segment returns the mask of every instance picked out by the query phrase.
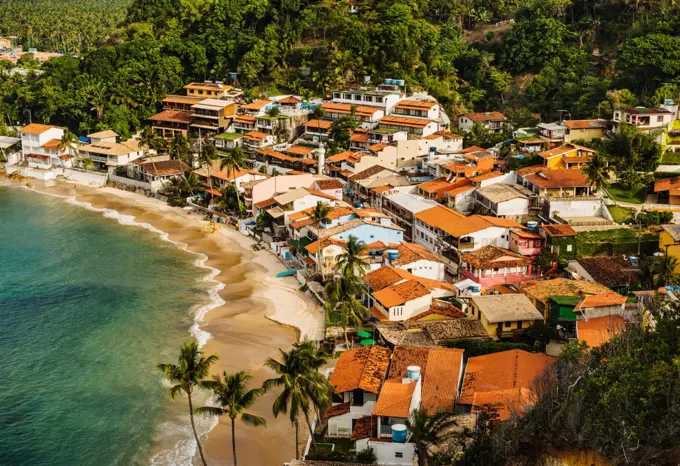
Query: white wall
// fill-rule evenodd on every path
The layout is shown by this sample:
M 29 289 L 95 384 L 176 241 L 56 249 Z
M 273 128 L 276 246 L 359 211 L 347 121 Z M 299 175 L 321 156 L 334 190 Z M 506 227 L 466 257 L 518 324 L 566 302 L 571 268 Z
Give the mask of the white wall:
M 401 269 L 406 270 L 418 277 L 441 281 L 445 281 L 445 263 L 427 260 L 418 260 L 411 263 L 398 266 L 395 266 Z
M 409 443 L 401 443 L 385 442 L 371 441 L 368 439 L 363 439 L 355 442 L 355 447 L 358 452 L 368 447 L 372 448 L 376 454 L 377 458 L 377 464 L 393 466 L 412 466 L 415 454 L 413 444 Z M 402 457 L 397 457 L 398 453 Z
M 606 206 L 602 200 L 549 200 L 549 217 L 552 218 L 556 214 L 562 218 L 568 217 L 591 216 L 601 216 L 611 221 L 614 221 Z
M 525 198 L 515 198 L 497 204 L 497 216 L 506 216 L 527 215 L 529 212 L 529 200 Z
M 408 302 L 401 306 L 395 306 L 389 309 L 389 319 L 392 321 L 403 321 L 429 309 L 429 308 L 432 303 L 432 295 L 428 293 L 428 295 L 417 298 Z

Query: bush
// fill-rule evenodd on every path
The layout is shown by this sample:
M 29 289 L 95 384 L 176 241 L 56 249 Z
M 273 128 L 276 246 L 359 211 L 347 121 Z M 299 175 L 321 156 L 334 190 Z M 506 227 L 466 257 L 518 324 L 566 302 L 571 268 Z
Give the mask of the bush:
M 367 447 L 366 449 L 359 451 L 356 455 L 356 462 L 362 464 L 375 464 L 377 461 L 377 457 L 373 448 Z
M 519 343 L 496 341 L 484 341 L 474 340 L 458 339 L 443 342 L 442 346 L 449 348 L 457 348 L 464 349 L 466 357 L 473 357 L 488 354 L 515 349 L 519 349 L 527 351 L 533 351 L 532 347 L 528 344 L 524 343 Z

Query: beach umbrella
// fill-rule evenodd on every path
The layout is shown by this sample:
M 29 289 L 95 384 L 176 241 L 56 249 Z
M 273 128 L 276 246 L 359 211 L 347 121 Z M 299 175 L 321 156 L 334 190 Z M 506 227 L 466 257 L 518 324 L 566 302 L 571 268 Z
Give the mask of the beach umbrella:
M 376 344 L 376 341 L 372 339 L 365 339 L 360 342 L 361 347 L 362 346 L 368 346 Z
M 368 332 L 364 331 L 360 331 L 356 334 L 360 337 L 364 339 L 371 338 L 372 334 Z

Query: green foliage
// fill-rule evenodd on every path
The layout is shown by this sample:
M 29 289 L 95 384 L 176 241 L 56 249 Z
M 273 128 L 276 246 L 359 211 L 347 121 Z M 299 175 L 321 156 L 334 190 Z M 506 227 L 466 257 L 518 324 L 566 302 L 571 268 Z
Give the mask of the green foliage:
M 638 224 L 643 227 L 647 227 L 651 225 L 660 225 L 673 223 L 673 213 L 668 211 L 641 211 L 636 215 L 632 215 L 626 219 L 624 223 L 638 225 Z
M 472 357 L 509 350 L 518 349 L 528 351 L 532 351 L 532 347 L 525 343 L 518 343 L 498 341 L 485 341 L 460 339 L 462 340 L 452 340 L 443 342 L 442 346 L 449 348 L 458 348 L 466 350 L 464 354 L 467 357 Z
M 565 40 L 570 36 L 565 24 L 557 18 L 547 17 L 534 17 L 519 21 L 512 29 L 505 42 L 502 55 L 502 63 L 509 70 L 518 72 L 526 69 L 544 65 L 553 57 L 561 54 L 565 47 Z

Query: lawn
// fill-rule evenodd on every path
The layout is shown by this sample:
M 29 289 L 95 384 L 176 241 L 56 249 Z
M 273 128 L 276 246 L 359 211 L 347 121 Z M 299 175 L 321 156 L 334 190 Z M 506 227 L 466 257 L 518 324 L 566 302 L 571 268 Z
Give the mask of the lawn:
M 665 165 L 680 165 L 680 153 L 678 153 L 671 151 L 666 151 L 662 157 L 661 160 L 660 164 Z
M 632 191 L 625 189 L 619 184 L 615 183 L 610 186 L 607 190 L 611 197 L 616 200 L 621 202 L 625 202 L 637 204 L 642 204 L 645 202 L 646 194 L 646 187 L 643 187 L 636 191 Z
M 580 232 L 577 239 L 581 242 L 595 243 L 598 242 L 628 242 L 637 241 L 637 233 L 635 229 L 621 228 L 609 230 Z M 658 235 L 653 233 L 643 231 L 642 236 L 642 241 L 651 241 L 658 240 Z
M 613 218 L 616 223 L 620 223 L 628 217 L 633 210 L 632 208 L 621 207 L 612 205 L 613 206 L 607 206 L 608 209 Z

